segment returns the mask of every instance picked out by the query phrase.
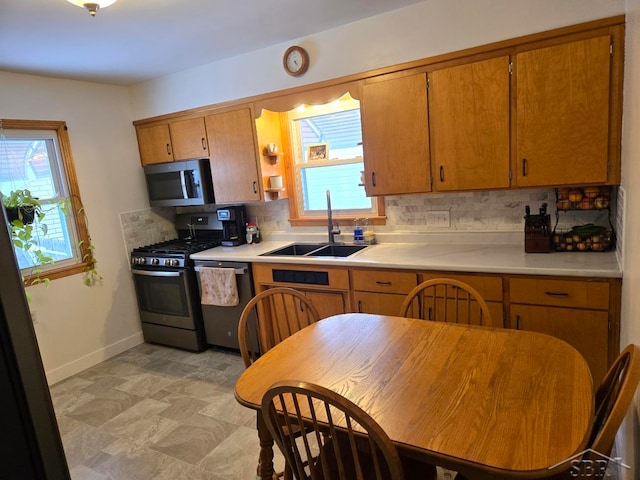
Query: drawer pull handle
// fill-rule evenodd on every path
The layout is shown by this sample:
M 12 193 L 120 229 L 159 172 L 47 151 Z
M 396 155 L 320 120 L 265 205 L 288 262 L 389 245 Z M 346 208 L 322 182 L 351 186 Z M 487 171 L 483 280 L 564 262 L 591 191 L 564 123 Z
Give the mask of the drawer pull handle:
M 360 299 L 358 302 L 358 313 L 362 313 L 362 302 Z
M 525 178 L 528 174 L 528 162 L 526 158 L 523 158 L 522 161 L 522 173 Z
M 376 187 L 376 179 L 375 172 L 372 172 L 371 176 L 372 180 L 372 186 L 375 187 Z
M 516 329 L 519 330 L 520 330 L 520 315 L 516 315 Z
M 547 291 L 546 290 L 545 295 L 551 296 L 562 297 L 568 297 L 569 295 L 569 293 L 563 292 L 553 292 Z
M 376 281 L 376 284 L 382 286 L 391 286 L 392 284 L 392 282 L 388 281 Z
M 440 166 L 439 172 L 439 176 L 440 182 L 444 182 L 444 167 L 442 166 Z

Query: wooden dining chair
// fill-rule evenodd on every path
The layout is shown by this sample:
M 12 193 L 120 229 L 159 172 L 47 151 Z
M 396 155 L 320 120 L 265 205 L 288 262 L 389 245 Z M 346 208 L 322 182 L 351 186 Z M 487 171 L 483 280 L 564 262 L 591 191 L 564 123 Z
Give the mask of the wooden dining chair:
M 257 358 L 289 336 L 320 319 L 318 311 L 307 297 L 302 293 L 292 288 L 276 287 L 267 290 L 255 296 L 244 308 L 239 321 L 238 334 L 241 354 L 246 368 L 250 366 Z
M 442 278 L 437 278 L 423 282 L 408 293 L 401 307 L 399 315 L 405 317 L 487 326 L 492 324 L 491 317 L 488 306 L 480 294 L 468 284 L 454 279 Z
M 605 471 L 612 449 L 616 434 L 632 402 L 640 380 L 640 347 L 632 344 L 624 349 L 610 368 L 595 394 L 595 406 L 596 410 L 589 443 L 582 458 L 571 458 L 571 463 L 558 466 L 558 472 L 549 477 L 555 480 L 563 480 L 597 478 L 605 478 Z M 473 480 L 473 477 L 457 474 L 455 480 Z
M 275 383 L 263 396 L 261 410 L 268 429 L 285 458 L 287 465 L 297 480 L 402 480 L 412 478 L 424 480 L 436 479 L 436 468 L 429 465 L 407 461 L 407 467 L 387 434 L 373 418 L 350 400 L 326 388 L 312 383 L 288 380 Z M 297 439 L 288 433 L 302 428 L 311 433 Z

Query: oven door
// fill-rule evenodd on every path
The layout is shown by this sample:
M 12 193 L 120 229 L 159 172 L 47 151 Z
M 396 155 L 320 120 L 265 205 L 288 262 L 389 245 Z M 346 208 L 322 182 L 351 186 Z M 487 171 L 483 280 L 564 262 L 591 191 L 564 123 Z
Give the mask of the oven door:
M 147 270 L 135 268 L 132 271 L 141 318 L 142 322 L 186 329 L 194 329 L 194 312 L 191 291 L 195 287 L 187 269 L 178 269 L 170 271 Z

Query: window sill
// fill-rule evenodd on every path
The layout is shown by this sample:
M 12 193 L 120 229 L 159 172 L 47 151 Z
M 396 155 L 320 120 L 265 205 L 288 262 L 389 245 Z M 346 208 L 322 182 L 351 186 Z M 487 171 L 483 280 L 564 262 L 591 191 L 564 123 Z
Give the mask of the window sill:
M 84 263 L 74 264 L 63 267 L 50 269 L 42 272 L 36 275 L 25 275 L 24 282 L 25 287 L 41 283 L 38 279 L 44 281 L 45 278 L 51 280 L 84 273 L 89 264 L 85 262 Z

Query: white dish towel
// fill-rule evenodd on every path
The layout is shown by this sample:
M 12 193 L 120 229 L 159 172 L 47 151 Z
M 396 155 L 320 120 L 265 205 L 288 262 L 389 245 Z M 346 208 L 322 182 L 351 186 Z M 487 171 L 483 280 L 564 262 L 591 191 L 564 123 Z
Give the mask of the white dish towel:
M 202 292 L 201 297 L 201 302 L 203 305 L 224 306 L 234 306 L 238 305 L 239 301 L 235 271 L 235 268 L 223 268 L 201 267 L 199 272 Z

